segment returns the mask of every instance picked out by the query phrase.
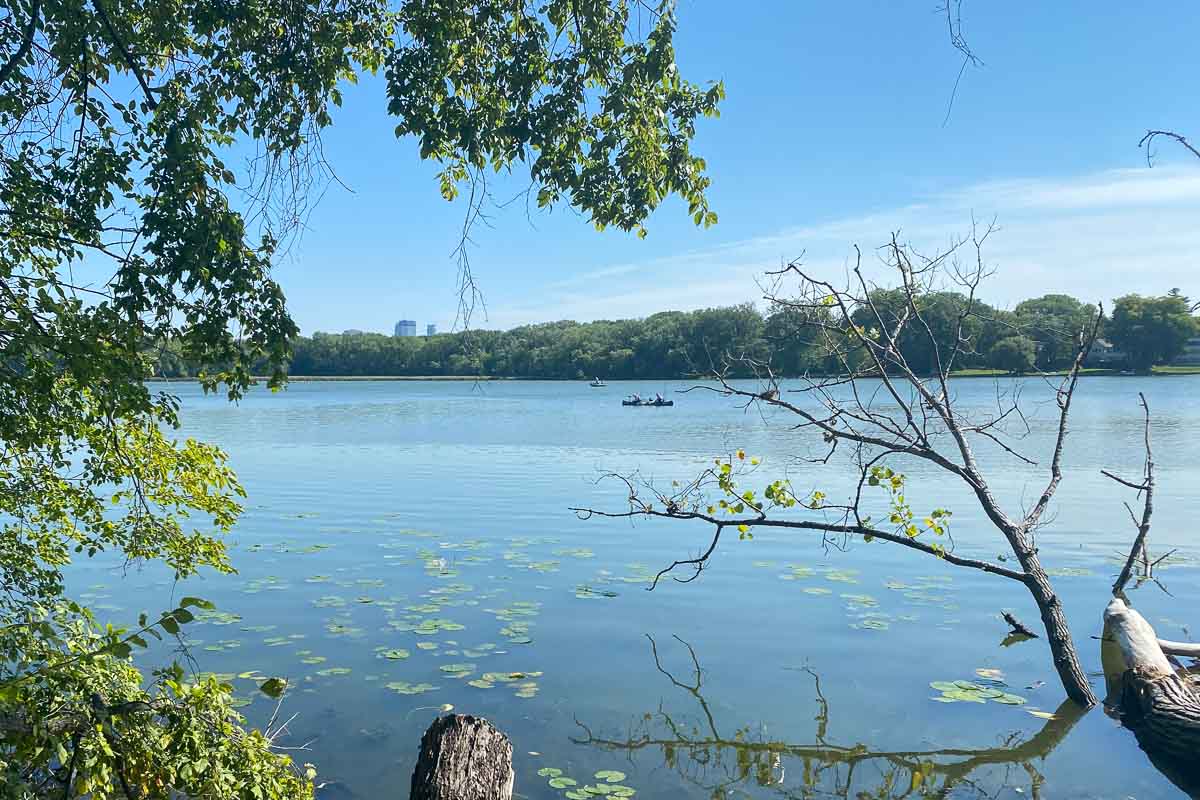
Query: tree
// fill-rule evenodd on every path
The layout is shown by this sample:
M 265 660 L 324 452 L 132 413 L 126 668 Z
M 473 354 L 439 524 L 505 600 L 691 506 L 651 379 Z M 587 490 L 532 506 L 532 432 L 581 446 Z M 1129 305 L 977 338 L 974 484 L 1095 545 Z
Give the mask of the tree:
M 1033 369 L 1035 364 L 1036 349 L 1035 342 L 1024 336 L 1011 336 L 998 341 L 991 349 L 989 355 L 989 362 L 998 369 L 1002 369 L 1014 374 L 1023 374 Z
M 885 311 L 875 302 L 880 295 L 855 265 L 849 286 L 839 286 L 809 274 L 799 262 L 792 262 L 774 276 L 796 282 L 794 294 L 770 296 L 771 303 L 806 313 L 828 308 L 834 315 L 833 323 L 816 322 L 813 334 L 840 367 L 833 377 L 802 377 L 799 388 L 786 394 L 769 363 L 742 363 L 755 371 L 759 384 L 751 389 L 731 383 L 718 371 L 716 391 L 752 404 L 765 403 L 797 416 L 796 428 L 814 431 L 820 451 L 806 460 L 816 465 L 843 464 L 854 470 L 856 487 L 846 498 L 831 498 L 822 490 L 800 492 L 789 479 L 758 480 L 759 462 L 742 451 L 720 458 L 694 478 L 662 488 L 630 476 L 617 476 L 627 493 L 627 510 L 575 509 L 583 517 L 649 517 L 702 522 L 714 531 L 696 557 L 678 559 L 660 572 L 654 582 L 680 568 L 692 569 L 685 582 L 699 577 L 726 531 L 736 530 L 740 538 L 752 538 L 755 528 L 777 528 L 818 533 L 829 546 L 844 549 L 852 539 L 894 545 L 959 566 L 1002 577 L 1024 587 L 1039 610 L 1055 669 L 1068 696 L 1085 707 L 1097 702 L 1080 662 L 1062 607 L 1033 540 L 1061 481 L 1068 420 L 1082 365 L 1099 326 L 1099 316 L 1079 343 L 1071 368 L 1057 388 L 1056 436 L 1048 458 L 1044 486 L 1031 506 L 1011 513 L 993 493 L 974 451 L 979 443 L 998 447 L 1008 458 L 1031 467 L 1039 464 L 1019 449 L 1022 415 L 1019 392 L 997 393 L 997 408 L 978 418 L 957 403 L 950 377 L 971 342 L 966 332 L 976 311 L 976 290 L 986 275 L 981 254 L 990 229 L 933 256 L 922 256 L 893 238 L 884 249 L 901 285 L 885 296 L 903 299 Z M 983 514 L 1013 553 L 1013 565 L 957 555 L 947 535 L 953 512 L 941 506 L 917 510 L 909 499 L 904 464 L 913 462 L 940 470 L 968 487 Z M 949 337 L 939 336 L 925 314 L 922 296 L 946 275 L 961 288 L 957 320 Z M 964 268 L 953 260 L 956 250 L 968 242 L 974 246 L 973 268 Z M 911 335 L 924 339 L 919 362 L 913 363 L 903 345 Z M 924 376 L 926 351 L 933 374 Z
M 1065 294 L 1050 294 L 1023 301 L 1014 308 L 1014 323 L 1017 329 L 1037 343 L 1036 367 L 1047 371 L 1069 368 L 1080 333 L 1087 329 L 1096 316 L 1096 308 Z
M 250 5 L 189 0 L 166 4 L 105 0 L 14 0 L 0 6 L 0 373 L 0 793 L 7 797 L 307 797 L 313 775 L 271 747 L 280 730 L 248 731 L 230 704 L 229 687 L 172 667 L 144 676 L 127 660 L 132 650 L 178 632 L 206 602 L 195 597 L 131 627 L 109 625 L 64 595 L 62 571 L 72 558 L 113 551 L 130 560 L 162 560 L 181 578 L 203 569 L 231 571 L 221 539 L 240 514 L 242 490 L 219 448 L 175 437 L 179 402 L 146 386 L 158 350 L 198 373 L 205 388 L 239 396 L 260 368 L 279 386 L 296 329 L 270 269 L 330 174 L 321 156 L 321 131 L 331 123 L 345 83 L 382 71 L 397 135 L 418 137 L 422 156 L 441 163 L 440 192 L 449 199 L 470 185 L 469 221 L 485 201 L 484 172 L 527 164 L 540 206 L 567 201 L 595 224 L 643 233 L 646 216 L 671 194 L 683 197 L 696 224 L 711 224 L 704 162 L 689 148 L 698 117 L 715 114 L 723 87 L 698 88 L 680 76 L 674 62 L 672 7 L 659 5 L 643 38 L 633 36 L 628 2 L 401 0 L 268 0 Z M 256 153 L 241 171 L 223 163 L 238 148 Z M 341 341 L 329 337 L 313 345 L 336 352 Z M 269 679 L 260 688 L 277 695 L 287 686 Z
M 925 290 L 914 299 L 929 330 L 912 330 L 903 324 L 897 345 L 906 363 L 920 374 L 935 374 L 938 368 L 935 346 L 956 347 L 960 360 L 960 367 L 973 366 L 979 355 L 978 342 L 986 316 L 979 300 L 954 292 Z M 882 324 L 893 327 L 909 314 L 909 300 L 902 289 L 876 289 L 871 289 L 870 304 L 863 304 L 852 312 L 852 323 L 869 328 Z M 962 337 L 956 343 L 953 337 Z
M 1192 316 L 1187 298 L 1179 294 L 1171 294 L 1160 297 L 1145 297 L 1135 294 L 1129 294 L 1115 300 L 1111 321 L 1107 329 L 1108 336 L 1117 347 L 1126 353 L 1131 365 L 1140 372 L 1149 372 L 1154 365 L 1167 362 L 1181 353 L 1188 339 L 1196 334 L 1196 319 Z

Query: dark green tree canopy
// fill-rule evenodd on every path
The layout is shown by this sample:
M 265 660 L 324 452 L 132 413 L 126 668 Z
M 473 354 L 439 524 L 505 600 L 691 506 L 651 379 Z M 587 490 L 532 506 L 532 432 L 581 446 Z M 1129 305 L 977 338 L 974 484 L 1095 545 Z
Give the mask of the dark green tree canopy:
M 1034 368 L 1036 359 L 1036 345 L 1034 341 L 1025 336 L 1016 335 L 1001 339 L 992 346 L 989 352 L 989 360 L 991 365 L 998 369 L 1002 369 L 1017 374 L 1023 374 L 1030 371 Z
M 1014 310 L 1015 323 L 1023 333 L 1038 344 L 1036 363 L 1039 368 L 1049 370 L 1067 368 L 1074 355 L 1079 335 L 1086 330 L 1095 316 L 1096 310 L 1095 306 L 1083 303 L 1071 296 L 1062 294 L 1049 294 L 1018 303 Z
M 1179 354 L 1190 337 L 1197 335 L 1197 319 L 1192 315 L 1188 298 L 1177 292 L 1159 297 L 1146 297 L 1135 294 L 1126 295 L 1115 300 L 1111 321 L 1106 330 L 1108 336 L 1117 347 L 1126 353 L 1131 366 L 1138 371 L 1149 371 L 1152 366 L 1169 361 Z

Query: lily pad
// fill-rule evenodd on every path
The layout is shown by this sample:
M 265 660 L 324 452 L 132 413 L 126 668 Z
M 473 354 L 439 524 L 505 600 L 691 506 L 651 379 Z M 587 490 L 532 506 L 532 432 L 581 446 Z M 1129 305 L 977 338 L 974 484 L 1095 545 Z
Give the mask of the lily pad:
M 561 789 L 576 786 L 578 781 L 568 777 L 553 777 L 548 781 L 548 785 L 552 788 Z
M 431 684 L 425 683 L 412 684 L 404 681 L 396 681 L 385 684 L 387 688 L 400 694 L 407 695 L 414 695 L 424 693 L 439 688 Z
M 379 655 L 383 658 L 390 660 L 399 660 L 409 658 L 411 654 L 408 650 L 400 648 L 394 648 L 381 651 Z
M 1022 705 L 1027 702 L 1026 698 L 1016 695 L 1007 693 L 1003 693 L 1001 696 L 993 698 L 993 701 L 999 703 L 1007 705 Z
M 616 770 L 600 770 L 595 773 L 594 776 L 597 780 L 603 780 L 609 783 L 619 783 L 626 779 L 626 774 Z
M 564 773 L 561 769 L 552 767 L 544 767 L 537 771 L 538 776 L 551 778 L 560 776 Z
M 332 667 L 323 669 L 317 671 L 316 674 L 320 676 L 332 676 L 349 674 L 352 669 L 345 667 Z

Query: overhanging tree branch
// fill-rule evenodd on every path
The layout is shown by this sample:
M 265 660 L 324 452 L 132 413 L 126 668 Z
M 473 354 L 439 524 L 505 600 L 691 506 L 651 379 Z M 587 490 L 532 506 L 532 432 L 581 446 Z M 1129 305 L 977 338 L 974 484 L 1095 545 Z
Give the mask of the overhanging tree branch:
M 1150 149 L 1154 139 L 1161 137 L 1172 139 L 1182 146 L 1195 156 L 1200 159 L 1200 151 L 1195 147 L 1182 135 L 1172 131 L 1166 130 L 1149 130 L 1142 138 L 1139 142 L 1139 148 L 1144 146 L 1146 149 L 1146 157 L 1148 166 L 1153 166 L 1153 154 Z
M 114 27 L 107 13 L 101 0 L 92 0 L 93 5 L 105 29 L 122 58 L 136 78 L 142 90 L 149 108 L 153 109 L 157 108 L 157 102 L 153 96 L 152 91 L 141 67 Z
M 21 43 L 13 54 L 0 68 L 0 87 L 6 82 L 11 74 L 25 59 L 32 48 L 40 19 L 41 7 L 41 0 L 31 0 L 29 19 L 23 29 Z

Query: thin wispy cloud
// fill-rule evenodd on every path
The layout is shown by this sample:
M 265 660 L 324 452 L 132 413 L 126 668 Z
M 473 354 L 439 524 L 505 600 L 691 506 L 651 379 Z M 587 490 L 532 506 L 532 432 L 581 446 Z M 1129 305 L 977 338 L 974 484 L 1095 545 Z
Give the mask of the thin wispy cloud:
M 995 220 L 998 229 L 988 241 L 984 257 L 997 271 L 981 291 L 994 304 L 1008 307 L 1024 298 L 1051 292 L 1069 293 L 1089 301 L 1105 301 L 1129 292 L 1159 295 L 1174 287 L 1200 295 L 1200 167 L 1186 166 L 1115 170 L 1060 180 L 1038 179 L 993 181 L 919 198 L 902 207 L 799 226 L 763 236 L 639 263 L 616 265 L 573 276 L 547 287 L 547 295 L 535 305 L 491 308 L 491 323 L 504 327 L 532 321 L 637 317 L 668 309 L 685 310 L 761 299 L 757 279 L 783 262 L 801 256 L 810 270 L 836 280 L 844 274 L 858 243 L 867 261 L 895 230 L 916 247 L 930 253 L 969 233 L 973 217 L 983 226 Z M 622 276 L 618 290 L 610 280 Z

